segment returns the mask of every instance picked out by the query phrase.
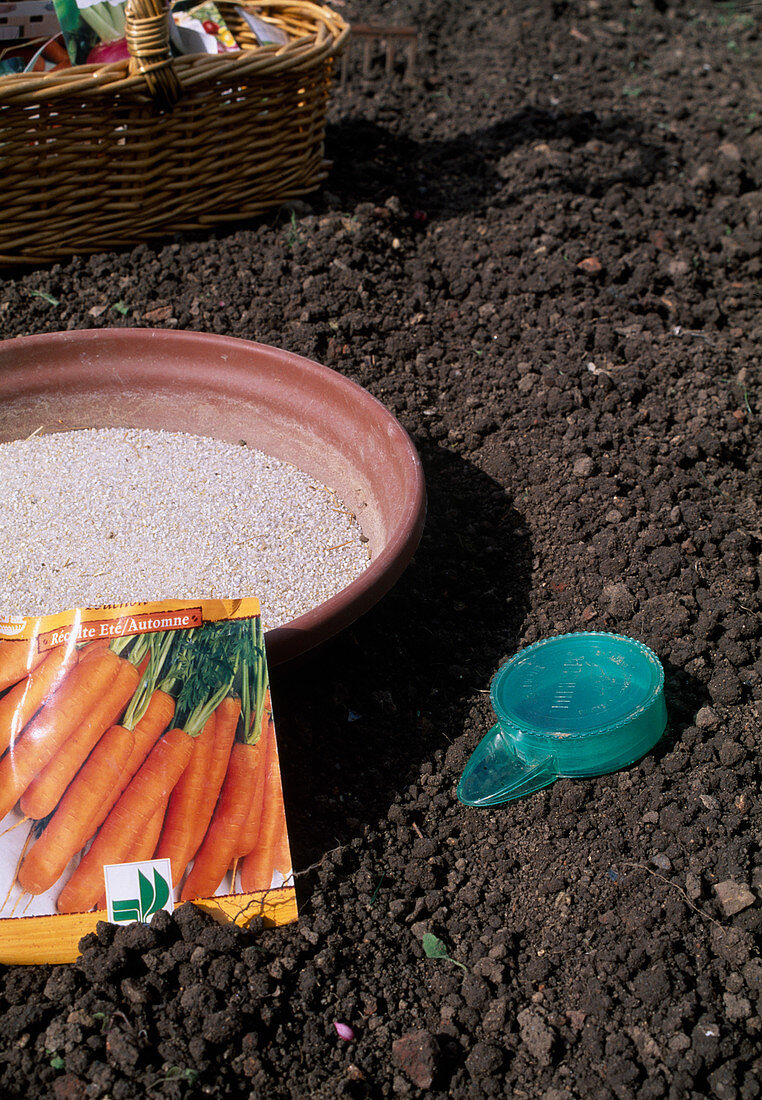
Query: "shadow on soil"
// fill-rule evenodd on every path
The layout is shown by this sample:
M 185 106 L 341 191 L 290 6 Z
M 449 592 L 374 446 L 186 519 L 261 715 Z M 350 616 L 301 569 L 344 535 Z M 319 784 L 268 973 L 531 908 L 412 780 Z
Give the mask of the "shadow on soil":
M 532 559 L 528 534 L 504 489 L 469 462 L 445 449 L 418 443 L 426 474 L 429 505 L 427 524 L 416 558 L 393 590 L 354 626 L 297 663 L 273 669 L 272 689 L 281 753 L 281 764 L 295 869 L 308 867 L 333 847 L 347 843 L 385 815 L 396 794 L 418 780 L 421 763 L 462 734 L 472 709 L 474 692 L 486 690 L 497 667 L 515 650 L 526 611 Z M 489 705 L 484 694 L 484 721 L 475 715 L 479 732 L 488 730 Z
M 314 865 L 331 849 L 349 844 L 384 818 L 397 795 L 420 781 L 421 765 L 428 759 L 441 768 L 441 754 L 466 732 L 474 746 L 493 721 L 487 690 L 496 669 L 516 651 L 528 605 L 533 549 L 522 519 L 503 487 L 463 457 L 419 441 L 429 496 L 427 527 L 413 562 L 390 593 L 350 629 L 299 660 L 272 670 L 272 688 L 281 754 L 281 765 L 294 864 L 297 873 Z M 656 772 L 708 698 L 706 687 L 683 670 L 664 661 L 669 724 L 661 741 L 648 756 Z M 303 880 L 300 904 L 310 895 L 309 880 Z
M 349 116 L 327 127 L 327 153 L 333 164 L 328 188 L 350 205 L 363 201 L 381 202 L 395 194 L 410 206 L 425 206 L 429 215 L 456 215 L 485 204 L 500 206 L 517 201 L 522 195 L 511 190 L 509 181 L 501 173 L 500 160 L 518 147 L 562 139 L 580 147 L 592 141 L 615 148 L 627 162 L 619 171 L 595 174 L 601 158 L 589 157 L 590 174 L 566 172 L 561 168 L 539 171 L 532 192 L 561 191 L 599 196 L 618 184 L 647 185 L 666 172 L 674 151 L 643 137 L 641 125 L 636 119 L 620 114 L 599 118 L 593 110 L 568 115 L 526 106 L 511 116 L 484 129 L 464 132 L 446 140 L 416 141 L 359 116 Z
M 665 675 L 665 684 L 664 691 L 668 717 L 668 724 L 664 735 L 651 752 L 657 764 L 684 738 L 686 729 L 695 724 L 696 716 L 701 708 L 710 704 L 711 700 L 707 685 L 688 672 L 662 657 L 661 661 Z

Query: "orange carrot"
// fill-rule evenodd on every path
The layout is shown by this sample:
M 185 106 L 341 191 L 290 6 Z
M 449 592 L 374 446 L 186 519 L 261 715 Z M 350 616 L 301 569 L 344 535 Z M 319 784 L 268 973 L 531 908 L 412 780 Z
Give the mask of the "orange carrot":
M 35 640 L 1 640 L 0 645 L 0 691 L 24 679 L 46 656 L 46 652 L 39 652 Z
M 129 862 L 157 809 L 163 806 L 190 759 L 193 746 L 191 737 L 179 728 L 172 728 L 158 741 L 109 814 L 85 855 L 58 897 L 57 908 L 60 913 L 87 912 L 99 901 L 103 887 L 103 868 L 105 864 Z
M 104 638 L 91 642 L 86 643 L 79 651 L 80 659 L 91 656 L 108 648 L 111 646 L 111 642 L 108 638 Z
M 272 888 L 274 871 L 279 871 L 285 883 L 292 874 L 292 865 L 284 807 L 281 800 L 279 805 L 275 804 L 272 814 L 267 816 L 263 822 L 263 827 L 257 847 L 242 860 L 240 875 L 241 891 L 248 893 Z
M 202 897 L 209 897 L 214 895 L 232 862 L 240 831 L 250 806 L 258 758 L 254 746 L 238 741 L 233 746 L 223 786 L 215 811 L 203 842 L 198 852 L 181 894 L 182 901 Z
M 189 859 L 194 857 L 202 843 L 213 814 L 225 777 L 241 711 L 240 699 L 229 695 L 219 705 L 216 712 L 217 719 L 213 752 L 207 782 L 203 796 L 203 802 L 196 816 Z
M 183 815 L 187 840 L 183 854 L 177 868 L 173 867 L 173 882 L 178 885 L 190 861 L 194 858 L 204 839 L 222 787 L 229 761 L 241 709 L 240 699 L 228 695 L 218 706 L 215 712 L 214 738 L 205 776 L 196 791 L 196 797 L 191 810 Z M 168 834 L 169 812 L 175 812 L 173 804 L 178 793 L 185 784 L 191 770 L 190 766 L 171 797 L 165 830 Z M 164 849 L 165 836 L 157 851 L 157 857 L 168 854 Z
M 144 833 L 131 856 L 131 862 L 140 862 L 152 859 L 161 833 L 166 807 L 166 802 L 157 809 L 148 823 Z M 104 888 L 96 904 L 96 909 L 104 911 L 107 907 L 107 900 Z
M 67 789 L 50 821 L 30 853 L 31 869 L 24 874 L 29 885 L 22 887 L 29 893 L 43 892 L 53 885 L 74 855 L 81 851 L 103 822 L 130 781 L 170 722 L 174 713 L 174 699 L 163 691 L 155 690 L 142 717 L 132 730 L 114 725 L 102 737 L 85 763 Z M 42 883 L 38 892 L 30 888 L 33 883 Z
M 31 782 L 21 798 L 20 807 L 23 813 L 30 818 L 41 819 L 52 813 L 69 784 L 102 736 L 120 717 L 137 688 L 140 678 L 140 670 L 127 659 L 119 658 L 120 665 L 116 676 L 94 705 L 77 730 L 69 737 L 61 748 Z M 97 660 L 94 655 L 90 660 Z
M 160 737 L 170 724 L 175 712 L 175 701 L 171 695 L 157 688 L 152 694 L 144 714 L 134 727 L 134 747 L 125 767 L 123 774 L 113 800 L 108 809 L 110 810 L 129 782 L 144 762 Z
M 241 867 L 241 889 L 245 892 L 271 889 L 273 874 L 277 869 L 286 880 L 292 869 L 283 801 L 276 739 L 272 737 L 268 747 L 267 764 L 260 828 L 255 846 L 243 860 Z
M 131 861 L 135 862 L 153 859 L 161 833 L 168 804 L 165 800 L 156 810 L 147 825 L 145 831 L 136 848 L 131 854 Z
M 76 649 L 67 647 L 60 647 L 49 652 L 43 661 L 23 680 L 10 689 L 0 700 L 0 755 L 14 741 L 39 709 L 59 686 L 67 673 L 77 662 L 78 657 Z
M 250 806 L 239 836 L 234 854 L 238 858 L 245 856 L 255 847 L 261 824 L 269 746 L 276 736 L 268 691 L 268 697 L 262 717 L 260 736 L 254 747 L 257 754 L 256 774 Z
M 200 734 L 194 738 L 191 759 L 170 797 L 157 849 L 157 858 L 167 858 L 171 860 L 172 882 L 178 884 L 191 857 L 193 824 L 209 773 L 214 746 L 216 723 L 216 711 L 212 711 Z
M 43 54 L 48 60 L 59 64 L 65 62 L 71 63 L 66 48 L 60 42 L 55 39 L 51 39 L 43 46 Z
M 241 684 L 243 740 L 233 745 L 227 771 L 218 802 L 181 894 L 182 900 L 214 895 L 231 864 L 249 844 L 249 837 L 254 831 L 253 820 L 257 819 L 262 798 L 264 766 L 267 758 L 268 732 L 271 706 L 261 620 L 257 619 L 251 626 L 251 636 L 242 668 Z
M 51 819 L 24 859 L 19 869 L 18 880 L 23 891 L 36 895 L 50 888 L 58 879 L 72 858 L 83 848 L 105 816 L 102 810 L 121 774 L 132 751 L 134 736 L 131 731 L 114 726 L 103 736 L 78 774 L 75 782 L 68 788 Z
M 92 707 L 116 677 L 122 660 L 111 650 L 107 650 L 88 661 L 79 662 L 66 677 L 52 697 L 27 726 L 11 748 L 0 761 L 0 821 L 10 811 L 32 781 L 85 719 Z

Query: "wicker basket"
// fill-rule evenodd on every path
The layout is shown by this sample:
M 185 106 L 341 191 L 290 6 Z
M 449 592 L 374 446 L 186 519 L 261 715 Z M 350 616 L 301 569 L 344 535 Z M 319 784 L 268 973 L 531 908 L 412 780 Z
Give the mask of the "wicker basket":
M 326 174 L 324 155 L 325 118 L 335 60 L 349 36 L 347 24 L 329 8 L 297 0 L 218 0 L 218 7 L 244 49 L 226 54 L 170 57 L 167 20 L 162 0 L 128 0 L 126 24 L 130 59 L 106 65 L 85 65 L 45 74 L 0 77 L 0 182 L 3 210 L 0 222 L 0 264 L 44 263 L 72 255 L 134 244 L 141 240 L 245 219 L 315 189 Z M 245 7 L 289 33 L 289 44 L 258 46 L 235 7 Z

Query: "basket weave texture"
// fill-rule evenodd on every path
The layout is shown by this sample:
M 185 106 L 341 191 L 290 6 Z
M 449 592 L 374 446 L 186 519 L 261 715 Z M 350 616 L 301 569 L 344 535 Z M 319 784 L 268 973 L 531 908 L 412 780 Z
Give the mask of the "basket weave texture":
M 315 189 L 328 172 L 324 152 L 325 117 L 335 61 L 347 41 L 348 25 L 331 9 L 300 0 L 218 0 L 218 9 L 244 48 L 227 54 L 170 57 L 164 0 L 127 0 L 126 25 L 130 59 L 105 65 L 84 65 L 49 73 L 0 77 L 0 176 L 4 206 L 0 227 L 0 264 L 45 263 L 72 255 L 130 245 L 146 239 L 245 219 Z M 238 5 L 277 25 L 289 35 L 288 44 L 259 46 L 236 10 Z

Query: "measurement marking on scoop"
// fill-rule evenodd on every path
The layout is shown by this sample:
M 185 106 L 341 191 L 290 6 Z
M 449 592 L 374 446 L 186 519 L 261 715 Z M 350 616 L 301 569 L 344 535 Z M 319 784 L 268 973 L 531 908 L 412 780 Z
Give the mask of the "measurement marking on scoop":
M 580 675 L 585 665 L 584 657 L 576 657 L 567 660 L 564 664 L 558 684 L 553 696 L 553 700 L 550 705 L 550 710 L 568 710 L 573 696 L 576 690 Z

